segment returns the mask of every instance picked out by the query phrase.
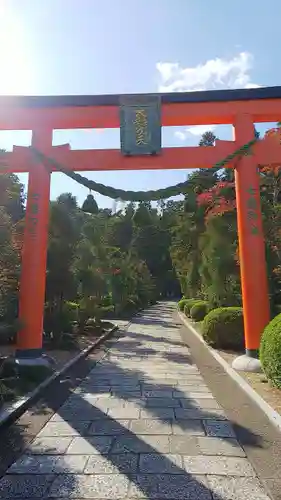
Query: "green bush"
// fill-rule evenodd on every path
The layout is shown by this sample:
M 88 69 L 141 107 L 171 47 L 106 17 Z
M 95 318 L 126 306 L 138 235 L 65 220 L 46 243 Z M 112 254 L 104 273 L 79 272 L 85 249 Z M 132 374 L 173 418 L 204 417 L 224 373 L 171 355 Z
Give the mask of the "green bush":
M 182 298 L 178 303 L 179 310 L 183 312 L 187 301 L 188 301 L 188 299 Z
M 44 331 L 48 336 L 52 331 L 54 335 L 59 335 L 62 333 L 68 333 L 72 331 L 72 325 L 74 321 L 77 321 L 79 309 L 76 303 L 65 302 L 62 308 L 58 309 L 59 308 L 53 309 L 50 307 L 45 308 L 44 323 Z
M 193 320 L 197 322 L 202 321 L 208 313 L 210 309 L 208 302 L 204 301 L 198 301 L 191 307 L 190 311 L 190 315 Z
M 272 385 L 281 389 L 281 314 L 279 314 L 267 325 L 263 333 L 261 341 L 260 350 L 260 358 L 263 370 L 268 379 L 271 381 Z
M 198 303 L 203 301 L 199 300 L 201 299 L 188 299 L 186 302 L 184 309 L 184 312 L 187 317 L 190 317 L 190 312 L 193 306 Z
M 204 319 L 202 329 L 202 334 L 205 341 L 214 348 L 222 349 L 241 350 L 244 346 L 244 334 L 243 311 L 242 307 L 223 307 L 212 310 L 207 315 Z
M 79 304 L 75 302 L 67 301 L 63 304 L 63 310 L 69 321 L 76 321 L 78 317 L 79 313 Z

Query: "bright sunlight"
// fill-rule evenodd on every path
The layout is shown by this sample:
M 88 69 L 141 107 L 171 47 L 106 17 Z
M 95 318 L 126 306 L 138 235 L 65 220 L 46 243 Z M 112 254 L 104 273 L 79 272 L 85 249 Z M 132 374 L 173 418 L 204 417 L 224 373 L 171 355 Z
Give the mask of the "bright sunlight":
M 16 16 L 15 12 L 12 11 L 1 1 L 0 10 L 0 55 L 1 65 L 0 88 L 0 94 L 7 95 L 13 95 L 30 93 L 31 87 L 31 65 L 29 59 L 28 47 L 26 34 L 20 21 Z

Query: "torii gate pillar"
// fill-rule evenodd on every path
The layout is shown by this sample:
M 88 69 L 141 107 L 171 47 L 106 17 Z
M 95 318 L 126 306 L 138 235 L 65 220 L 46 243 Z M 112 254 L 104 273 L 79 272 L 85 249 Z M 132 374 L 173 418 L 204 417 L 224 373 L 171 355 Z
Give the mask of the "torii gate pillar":
M 19 319 L 22 326 L 17 335 L 17 348 L 15 356 L 22 364 L 45 364 L 46 360 L 42 357 L 42 343 L 45 293 L 47 248 L 48 244 L 48 222 L 50 187 L 50 172 L 41 164 L 34 161 L 33 165 L 29 172 L 28 189 L 22 257 L 22 264 L 19 307 Z M 32 145 L 43 151 L 49 150 L 52 145 L 52 131 L 41 128 L 32 132 Z
M 236 370 L 247 371 L 260 371 L 260 362 L 257 360 L 261 334 L 270 320 L 270 314 L 268 294 L 268 286 L 262 218 L 258 167 L 254 155 L 251 154 L 241 157 L 235 169 L 235 180 L 239 249 L 239 253 L 244 323 L 246 354 L 237 358 L 233 361 L 233 366 Z M 234 125 L 236 143 L 238 147 L 254 138 L 255 131 L 252 116 L 242 114 L 237 116 Z

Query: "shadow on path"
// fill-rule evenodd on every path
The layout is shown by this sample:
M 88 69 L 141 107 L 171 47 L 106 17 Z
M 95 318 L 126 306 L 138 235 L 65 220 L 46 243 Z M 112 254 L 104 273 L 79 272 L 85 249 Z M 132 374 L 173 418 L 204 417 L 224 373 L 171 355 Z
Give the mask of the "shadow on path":
M 58 456 L 44 453 L 34 460 L 34 468 L 39 467 L 40 474 L 34 469 L 34 475 L 30 474 L 31 485 L 25 496 L 19 489 L 20 475 L 6 475 L 1 483 L 0 498 L 28 498 L 44 496 L 67 498 L 91 498 L 124 498 L 128 495 L 132 497 L 155 499 L 226 500 L 222 495 L 209 484 L 204 476 L 197 476 L 186 471 L 183 463 L 175 461 L 171 455 L 180 454 L 189 457 L 198 455 L 198 445 L 196 436 L 188 435 L 188 431 L 193 429 L 196 421 L 200 428 L 201 421 L 223 421 L 224 418 L 219 409 L 202 409 L 199 402 L 200 396 L 188 397 L 181 388 L 171 385 L 168 381 L 154 380 L 141 369 L 123 369 L 117 360 L 133 355 L 141 368 L 141 358 L 147 353 L 147 349 L 143 352 L 142 342 L 136 342 L 135 339 L 166 343 L 175 346 L 187 346 L 182 343 L 130 332 L 125 335 L 133 340 L 120 339 L 108 343 L 109 351 L 107 356 L 91 371 L 74 394 L 66 383 L 63 389 L 64 395 L 70 398 L 58 408 L 51 393 L 47 393 L 44 401 L 46 406 L 58 413 L 47 425 L 53 424 L 59 426 L 60 422 L 68 423 L 75 432 L 74 443 L 84 439 L 78 455 L 83 456 L 83 449 L 88 444 L 92 449 L 85 462 L 83 472 L 79 472 L 79 468 L 66 465 L 71 455 L 70 448 L 67 455 L 60 455 L 62 462 L 58 462 Z M 130 420 L 130 408 L 148 415 L 151 420 L 167 424 L 167 428 L 174 425 L 187 435 L 184 452 L 178 453 L 172 445 L 171 435 L 179 448 L 184 439 L 183 435 L 166 434 L 141 434 L 146 418 L 132 419 L 131 429 L 127 428 L 123 421 Z M 261 437 L 253 434 L 249 428 L 243 427 L 243 432 L 251 445 L 257 447 L 261 446 Z M 167 352 L 160 353 L 170 361 L 186 365 L 187 361 L 179 354 Z M 109 394 L 120 402 L 116 407 L 107 408 Z M 44 407 L 34 408 L 34 415 L 44 411 Z M 38 478 L 39 487 L 34 486 L 34 478 Z M 58 435 L 56 439 L 58 443 L 64 439 Z M 183 378 L 178 367 L 178 378 Z M 48 470 L 48 463 L 50 473 L 42 472 Z M 221 438 L 227 440 L 227 435 Z M 40 469 L 40 459 L 43 465 Z

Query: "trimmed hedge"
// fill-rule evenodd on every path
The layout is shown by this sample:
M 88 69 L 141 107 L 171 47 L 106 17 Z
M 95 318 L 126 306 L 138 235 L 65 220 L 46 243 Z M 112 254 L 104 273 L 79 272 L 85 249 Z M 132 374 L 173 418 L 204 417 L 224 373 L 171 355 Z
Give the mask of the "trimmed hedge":
M 199 300 L 201 299 L 188 299 L 186 302 L 184 309 L 184 312 L 187 317 L 190 317 L 190 312 L 193 306 L 198 303 L 203 301 Z
M 272 385 L 280 389 L 281 389 L 281 314 L 279 314 L 267 325 L 264 331 L 262 336 L 259 354 L 263 370 L 267 378 L 271 381 Z
M 192 306 L 190 311 L 190 315 L 193 320 L 197 322 L 202 321 L 208 313 L 210 309 L 210 307 L 207 301 L 198 301 Z
M 242 350 L 244 347 L 244 334 L 243 311 L 242 307 L 222 307 L 213 310 L 207 314 L 203 322 L 202 331 L 204 340 L 211 346 L 220 349 Z

